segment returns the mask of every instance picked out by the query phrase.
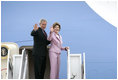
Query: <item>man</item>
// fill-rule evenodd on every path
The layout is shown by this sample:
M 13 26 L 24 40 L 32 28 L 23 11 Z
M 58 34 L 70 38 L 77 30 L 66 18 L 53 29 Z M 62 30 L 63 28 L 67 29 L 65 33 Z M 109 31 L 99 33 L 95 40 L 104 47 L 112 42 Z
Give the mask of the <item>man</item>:
M 31 33 L 31 37 L 32 35 L 34 40 L 33 50 L 33 54 L 32 52 L 34 59 L 34 64 L 35 78 L 38 79 L 43 79 L 44 77 L 45 69 L 46 65 L 46 61 L 47 49 L 47 45 L 51 42 L 47 40 L 47 35 L 45 31 L 46 25 L 47 25 L 47 21 L 45 19 L 41 19 L 40 24 L 39 22 L 40 27 L 38 27 L 36 23 L 34 26 L 34 28 Z

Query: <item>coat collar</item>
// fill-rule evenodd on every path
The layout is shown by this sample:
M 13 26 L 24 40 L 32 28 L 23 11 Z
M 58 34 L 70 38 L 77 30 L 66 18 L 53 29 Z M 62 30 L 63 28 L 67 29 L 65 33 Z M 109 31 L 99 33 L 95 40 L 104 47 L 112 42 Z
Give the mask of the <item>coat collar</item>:
M 54 32 L 55 35 L 58 40 L 62 43 L 62 39 L 61 35 L 58 35 Z M 58 36 L 59 36 L 59 37 L 58 38 Z

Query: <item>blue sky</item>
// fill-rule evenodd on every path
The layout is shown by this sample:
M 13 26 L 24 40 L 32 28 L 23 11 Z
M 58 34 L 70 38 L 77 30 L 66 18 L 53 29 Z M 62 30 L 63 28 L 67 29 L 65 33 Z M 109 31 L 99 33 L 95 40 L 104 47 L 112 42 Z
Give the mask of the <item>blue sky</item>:
M 30 35 L 31 32 L 35 23 L 39 23 L 40 19 L 45 18 L 48 22 L 46 32 L 49 33 L 50 26 L 55 22 L 59 22 L 61 25 L 61 29 L 60 34 L 62 35 L 63 41 L 63 46 L 69 46 L 71 51 L 71 54 L 77 53 L 81 53 L 85 52 L 86 56 L 86 77 L 89 79 L 112 79 L 117 78 L 117 28 L 107 22 L 93 11 L 84 1 L 73 1 L 75 2 L 70 1 L 68 2 L 64 1 L 60 2 L 56 1 L 55 3 L 54 1 L 48 2 L 42 1 L 36 2 L 38 1 L 31 2 L 33 1 L 27 2 L 23 1 L 17 2 L 19 1 L 12 1 L 8 2 L 2 1 L 1 6 L 1 41 L 4 42 L 15 42 L 20 46 L 18 47 L 25 45 L 33 45 L 33 39 Z M 66 78 L 67 76 L 66 67 L 67 69 L 67 58 L 66 53 L 64 50 L 61 55 L 61 63 L 60 78 Z M 20 42 L 20 41 L 24 41 L 25 42 Z

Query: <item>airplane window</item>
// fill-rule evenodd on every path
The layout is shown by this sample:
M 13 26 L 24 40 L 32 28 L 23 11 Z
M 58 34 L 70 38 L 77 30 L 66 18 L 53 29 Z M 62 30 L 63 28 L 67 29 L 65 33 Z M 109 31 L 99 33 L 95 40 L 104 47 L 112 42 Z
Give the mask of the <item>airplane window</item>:
M 8 49 L 5 47 L 1 47 L 1 56 L 4 57 L 8 54 Z

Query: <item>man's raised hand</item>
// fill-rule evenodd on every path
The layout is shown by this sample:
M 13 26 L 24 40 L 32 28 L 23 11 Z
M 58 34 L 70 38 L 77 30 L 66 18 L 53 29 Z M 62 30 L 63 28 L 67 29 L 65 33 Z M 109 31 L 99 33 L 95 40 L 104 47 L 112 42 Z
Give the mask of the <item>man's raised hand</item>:
M 38 30 L 38 25 L 36 24 L 35 23 L 34 28 L 35 31 Z

